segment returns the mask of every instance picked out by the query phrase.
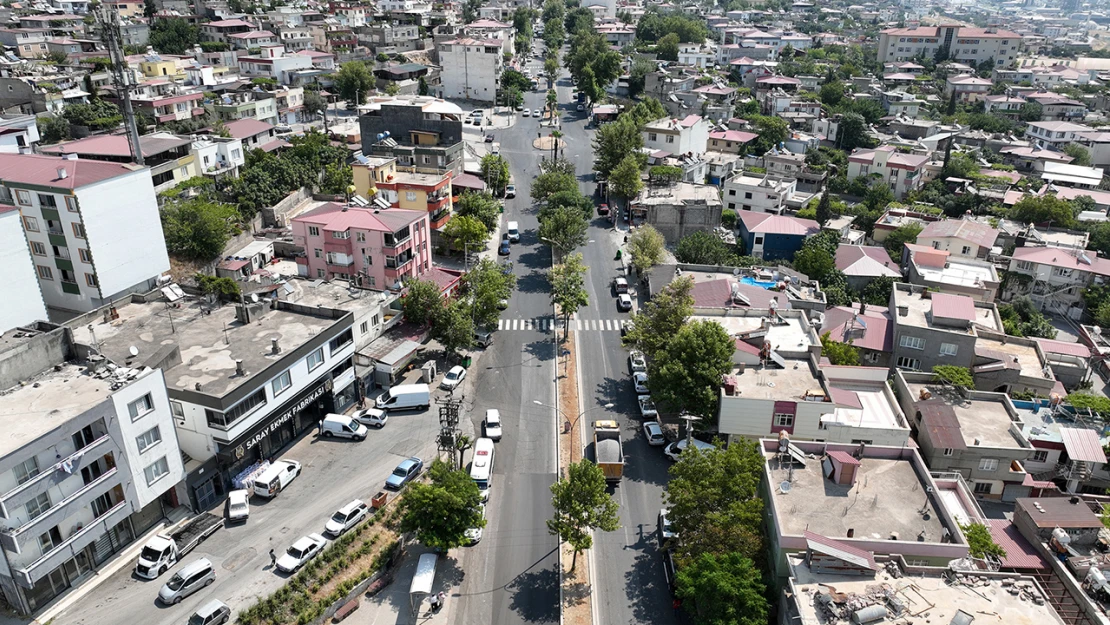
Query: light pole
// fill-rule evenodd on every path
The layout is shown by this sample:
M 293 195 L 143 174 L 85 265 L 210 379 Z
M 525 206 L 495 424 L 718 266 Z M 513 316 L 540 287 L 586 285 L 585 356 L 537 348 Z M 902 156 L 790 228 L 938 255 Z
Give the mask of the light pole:
M 590 412 L 601 408 L 610 409 L 614 407 L 613 403 L 607 403 L 601 406 L 596 406 L 585 410 L 581 412 L 572 420 L 560 409 L 555 406 L 545 404 L 537 400 L 533 400 L 533 403 L 539 406 L 553 409 L 558 413 L 563 415 L 564 419 L 564 434 L 569 433 L 581 417 Z

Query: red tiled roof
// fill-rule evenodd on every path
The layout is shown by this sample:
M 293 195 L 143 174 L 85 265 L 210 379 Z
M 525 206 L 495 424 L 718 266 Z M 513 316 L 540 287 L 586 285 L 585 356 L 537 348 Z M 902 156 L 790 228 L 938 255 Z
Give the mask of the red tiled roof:
M 393 233 L 401 227 L 427 218 L 427 212 L 402 209 L 388 209 L 382 210 L 371 208 L 347 207 L 331 201 L 294 218 L 293 222 L 305 222 L 320 226 L 329 231 L 344 231 L 352 229 Z
M 816 221 L 789 216 L 774 215 L 769 213 L 759 213 L 747 211 L 742 211 L 741 218 L 745 230 L 751 233 L 781 234 L 785 235 L 810 236 L 820 232 L 820 226 Z
M 999 231 L 987 224 L 969 219 L 946 219 L 928 223 L 917 238 L 922 239 L 952 237 L 963 239 L 983 247 L 992 247 L 997 239 Z
M 750 344 L 741 339 L 737 338 L 734 342 L 734 348 L 735 350 L 758 356 L 761 352 L 761 350 L 753 345 Z
M 75 189 L 127 174 L 140 169 L 134 165 L 82 159 L 71 159 L 42 155 L 0 153 L 0 183 L 32 184 L 64 189 Z M 59 178 L 57 170 L 63 167 L 67 174 L 65 178 Z
M 1072 250 L 1050 247 L 1020 247 L 1015 250 L 1012 256 L 1014 260 L 1034 263 L 1069 269 L 1075 269 L 1102 275 L 1110 275 L 1110 259 L 1100 258 L 1092 252 L 1081 252 L 1091 263 L 1083 262 Z
M 974 300 L 967 296 L 942 293 L 933 293 L 931 310 L 934 317 L 974 321 L 975 317 L 975 311 Z
M 893 348 L 893 323 L 889 312 L 882 308 L 868 310 L 861 315 L 858 307 L 848 307 L 838 306 L 826 310 L 820 331 L 822 335 L 828 331 L 832 340 L 839 342 L 847 342 L 844 335 L 846 330 L 853 329 L 851 342 L 853 346 L 876 351 L 891 352 Z M 856 320 L 857 316 L 867 326 L 860 337 L 861 324 Z
M 1082 343 L 1074 342 L 1068 342 L 1042 338 L 1034 338 L 1035 341 L 1040 344 L 1044 352 L 1071 355 L 1083 358 L 1088 358 L 1092 355 L 1090 349 Z
M 897 278 L 902 278 L 897 263 L 893 262 L 885 248 L 873 246 L 842 245 L 837 248 L 835 259 L 836 267 L 847 275 L 858 276 L 871 276 L 876 277 L 885 276 Z
M 1108 461 L 1102 448 L 1097 431 L 1085 428 L 1074 428 L 1061 426 L 1059 431 L 1069 457 L 1073 460 L 1103 464 Z
M 1001 560 L 1002 566 L 1007 568 L 1024 569 L 1043 569 L 1048 568 L 1048 564 L 1029 542 L 1022 536 L 1015 525 L 1011 521 L 1003 519 L 991 519 L 988 524 L 993 541 L 1004 550 L 1006 554 Z
M 429 271 L 422 279 L 430 280 L 438 285 L 441 292 L 445 293 L 454 287 L 460 280 L 462 276 L 461 272 L 446 269 L 439 267 L 432 267 Z
M 731 141 L 736 141 L 742 143 L 746 143 L 758 138 L 759 135 L 755 133 L 732 130 L 709 132 L 709 138 L 713 139 Z
M 246 118 L 225 123 L 226 128 L 233 138 L 242 139 L 250 137 L 272 130 L 274 126 L 266 122 L 250 118 Z
M 860 465 L 860 461 L 844 451 L 832 451 L 828 453 L 829 457 L 845 465 Z

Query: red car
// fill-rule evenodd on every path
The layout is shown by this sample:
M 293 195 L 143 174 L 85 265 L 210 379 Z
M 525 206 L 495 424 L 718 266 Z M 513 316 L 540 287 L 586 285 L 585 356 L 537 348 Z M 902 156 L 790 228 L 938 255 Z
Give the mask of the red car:
M 602 203 L 598 205 L 597 209 L 598 215 L 609 215 L 609 208 L 607 204 Z

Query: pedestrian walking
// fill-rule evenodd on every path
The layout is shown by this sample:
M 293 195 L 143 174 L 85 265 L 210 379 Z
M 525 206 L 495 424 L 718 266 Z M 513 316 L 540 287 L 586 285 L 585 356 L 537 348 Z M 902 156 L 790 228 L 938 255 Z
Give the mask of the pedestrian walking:
M 270 549 L 269 551 L 269 555 L 271 562 L 271 568 L 274 568 L 276 565 L 276 555 L 274 549 Z

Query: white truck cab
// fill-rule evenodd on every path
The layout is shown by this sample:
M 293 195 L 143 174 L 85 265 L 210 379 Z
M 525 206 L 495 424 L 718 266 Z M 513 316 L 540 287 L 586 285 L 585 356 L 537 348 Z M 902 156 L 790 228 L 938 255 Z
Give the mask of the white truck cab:
M 176 543 L 168 536 L 161 533 L 151 538 L 141 551 L 135 570 L 137 575 L 146 579 L 155 579 L 177 562 L 178 556 Z

